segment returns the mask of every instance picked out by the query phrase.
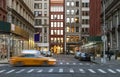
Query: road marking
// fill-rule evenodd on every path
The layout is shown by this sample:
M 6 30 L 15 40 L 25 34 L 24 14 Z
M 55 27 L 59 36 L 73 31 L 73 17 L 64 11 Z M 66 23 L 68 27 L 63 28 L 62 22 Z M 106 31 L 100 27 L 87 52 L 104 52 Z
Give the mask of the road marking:
M 74 73 L 74 71 L 71 67 L 69 71 L 70 73 Z
M 60 62 L 61 65 L 64 63 Z
M 86 63 L 86 65 L 91 65 L 88 63 Z
M 116 71 L 120 72 L 120 69 L 116 69 Z
M 69 65 L 69 62 L 65 63 L 68 65 Z
M 22 69 L 18 71 L 15 73 L 20 73 L 24 71 L 26 69 Z
M 76 65 L 76 63 L 73 63 L 73 65 Z
M 8 74 L 12 72 L 16 70 L 14 69 L 12 70 L 11 70 L 5 73 Z
M 84 65 L 81 63 L 79 63 L 79 65 Z
M 117 73 L 111 69 L 108 69 L 108 71 L 112 73 Z
M 91 69 L 87 69 L 92 73 L 97 73 L 93 70 Z
M 36 71 L 39 73 L 43 71 L 43 69 L 38 70 L 40 71 Z
M 7 70 L 1 70 L 0 73 L 4 72 L 5 71 Z
M 30 69 L 27 73 L 30 73 L 34 71 L 34 69 Z
M 106 73 L 104 70 L 100 69 L 97 70 L 100 71 L 102 73 Z
M 86 72 L 82 69 L 80 69 L 78 70 L 82 73 L 84 73 Z
M 59 72 L 63 72 L 63 69 L 61 68 L 60 67 Z
M 53 69 L 51 69 L 47 72 L 53 72 Z

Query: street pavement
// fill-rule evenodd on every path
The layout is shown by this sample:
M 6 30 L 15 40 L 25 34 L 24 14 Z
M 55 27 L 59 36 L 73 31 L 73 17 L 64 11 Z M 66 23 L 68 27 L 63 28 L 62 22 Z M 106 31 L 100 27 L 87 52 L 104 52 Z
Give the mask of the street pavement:
M 69 77 L 67 76 L 72 77 L 119 77 L 120 75 L 120 69 L 119 60 L 114 60 L 114 57 L 111 61 L 107 60 L 106 64 L 100 63 L 98 62 L 100 62 L 100 58 L 97 58 L 93 61 L 95 62 L 91 62 L 79 61 L 76 59 L 75 59 L 73 55 L 54 55 L 56 56 L 52 56 L 57 59 L 57 64 L 56 66 L 44 67 L 46 66 L 41 67 L 37 66 L 38 67 L 33 66 L 27 67 L 13 67 L 6 63 L 7 64 L 2 63 L 1 65 L 0 63 L 0 77 Z

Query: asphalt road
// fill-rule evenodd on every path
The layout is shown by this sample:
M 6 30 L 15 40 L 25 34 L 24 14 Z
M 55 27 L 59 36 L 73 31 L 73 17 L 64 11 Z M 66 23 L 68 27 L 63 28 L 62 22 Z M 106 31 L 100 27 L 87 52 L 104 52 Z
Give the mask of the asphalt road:
M 119 77 L 120 75 L 120 67 L 119 67 L 120 65 L 110 65 L 98 64 L 90 62 L 79 61 L 75 59 L 74 58 L 74 57 L 70 55 L 64 56 L 66 55 L 61 55 L 59 56 L 54 56 L 57 60 L 57 64 L 56 66 L 44 67 L 46 66 L 39 67 L 41 66 L 34 67 L 36 66 L 32 67 L 34 66 L 26 67 L 13 67 L 8 64 L 0 64 L 0 77 Z

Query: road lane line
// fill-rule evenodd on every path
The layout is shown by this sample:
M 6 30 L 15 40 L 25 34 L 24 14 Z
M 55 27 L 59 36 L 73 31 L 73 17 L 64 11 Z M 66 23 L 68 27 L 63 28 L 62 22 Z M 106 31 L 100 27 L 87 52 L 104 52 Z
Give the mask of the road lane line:
M 48 73 L 49 72 L 53 72 L 53 69 L 49 69 Z
M 22 69 L 18 71 L 15 73 L 20 73 L 24 71 L 26 69 Z
M 69 71 L 70 73 L 74 73 L 74 71 L 71 67 Z
M 1 70 L 0 73 L 2 73 L 7 70 Z
M 11 70 L 5 73 L 7 74 L 11 73 L 15 71 L 15 69 Z
M 104 71 L 105 70 L 99 69 L 97 70 L 100 71 L 102 73 L 108 73 Z
M 86 72 L 82 69 L 80 69 L 78 70 L 82 73 L 84 73 Z
M 40 73 L 44 70 L 42 69 L 41 68 L 40 70 L 36 72 Z
M 87 69 L 92 73 L 97 73 L 92 69 Z
M 60 73 L 64 71 L 63 70 L 61 67 L 59 70 Z
M 120 69 L 116 69 L 116 71 L 120 72 Z
M 30 69 L 27 73 L 30 73 L 34 71 L 34 69 Z
M 117 73 L 111 69 L 108 69 L 108 71 L 112 73 Z

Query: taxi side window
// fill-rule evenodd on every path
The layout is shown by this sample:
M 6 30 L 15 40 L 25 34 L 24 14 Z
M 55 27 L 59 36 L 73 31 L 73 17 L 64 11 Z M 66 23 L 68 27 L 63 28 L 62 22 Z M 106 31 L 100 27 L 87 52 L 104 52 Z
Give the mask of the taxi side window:
M 25 55 L 21 55 L 21 57 L 35 57 L 35 55 L 33 54 L 23 54 Z

